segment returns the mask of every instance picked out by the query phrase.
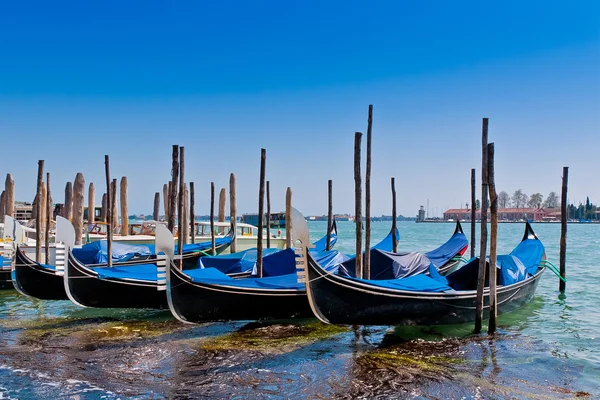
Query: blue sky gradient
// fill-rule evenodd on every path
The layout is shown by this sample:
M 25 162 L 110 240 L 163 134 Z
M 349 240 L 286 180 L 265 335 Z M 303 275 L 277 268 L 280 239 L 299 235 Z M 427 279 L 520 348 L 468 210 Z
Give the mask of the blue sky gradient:
M 151 213 L 153 196 L 169 178 L 171 144 L 186 146 L 186 178 L 197 185 L 197 213 L 208 213 L 210 180 L 226 188 L 230 171 L 238 177 L 238 207 L 241 213 L 256 211 L 260 148 L 267 148 L 267 178 L 271 181 L 273 210 L 284 209 L 285 187 L 292 186 L 295 205 L 308 215 L 325 213 L 327 179 L 334 179 L 334 210 L 340 213 L 353 211 L 353 132 L 366 132 L 367 104 L 374 104 L 372 214 L 390 214 L 389 177 L 396 176 L 399 213 L 412 216 L 429 199 L 431 216 L 469 201 L 470 168 L 480 168 L 481 117 L 490 117 L 490 141 L 496 142 L 496 176 L 498 191 L 559 192 L 562 166 L 570 166 L 570 200 L 577 203 L 589 195 L 593 203 L 600 203 L 600 187 L 597 179 L 600 163 L 600 3 L 593 1 L 567 3 L 555 1 L 506 2 L 496 5 L 473 2 L 303 2 L 256 1 L 252 2 L 126 2 L 5 2 L 0 7 L 0 130 L 3 140 L 2 180 L 8 171 L 15 177 L 17 200 L 33 199 L 38 159 L 46 159 L 55 201 L 62 201 L 65 183 L 79 171 L 101 191 L 103 187 L 103 154 L 111 155 L 113 176 L 130 178 L 130 212 Z

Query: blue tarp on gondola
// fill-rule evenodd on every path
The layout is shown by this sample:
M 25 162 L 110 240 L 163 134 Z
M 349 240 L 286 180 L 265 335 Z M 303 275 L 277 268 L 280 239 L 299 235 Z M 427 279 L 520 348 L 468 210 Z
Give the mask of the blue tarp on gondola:
M 201 268 L 214 268 L 226 274 L 247 272 L 251 272 L 256 265 L 257 255 L 257 248 L 253 248 L 244 251 L 228 254 L 216 256 L 206 256 L 198 259 L 198 266 Z M 267 257 L 275 253 L 280 251 L 280 249 L 268 248 L 263 250 L 263 257 Z
M 327 239 L 327 234 L 320 239 L 313 243 L 315 247 L 311 250 L 318 252 L 322 251 L 326 251 Z M 338 238 L 336 233 L 332 233 L 330 236 L 330 249 L 332 249 L 335 244 L 336 243 Z
M 442 281 L 437 280 L 425 274 L 420 274 L 400 279 L 378 280 L 369 280 L 354 278 L 349 278 L 355 281 L 367 284 L 367 285 L 398 290 L 402 290 L 424 292 L 442 292 L 452 290 L 452 288 Z
M 77 258 L 82 264 L 102 264 L 108 262 L 107 243 L 106 239 L 93 242 L 84 245 L 80 248 L 74 248 L 72 251 L 73 256 Z M 118 242 L 112 242 L 112 258 L 113 262 L 125 262 L 137 256 L 148 256 L 154 254 L 154 246 L 150 245 L 130 244 Z
M 403 278 L 427 272 L 432 262 L 424 255 L 416 252 L 396 253 L 375 249 L 370 252 L 371 280 L 382 280 Z M 344 276 L 354 277 L 356 269 L 356 258 L 352 258 L 343 263 L 338 270 L 338 274 Z
M 445 243 L 437 249 L 430 251 L 425 254 L 433 264 L 435 266 L 438 268 L 442 266 L 455 256 L 460 253 L 461 250 L 468 246 L 468 241 L 466 237 L 463 232 L 457 232 Z
M 154 264 L 139 264 L 137 265 L 106 267 L 95 267 L 91 269 L 98 273 L 99 279 L 131 279 L 157 282 L 157 266 Z

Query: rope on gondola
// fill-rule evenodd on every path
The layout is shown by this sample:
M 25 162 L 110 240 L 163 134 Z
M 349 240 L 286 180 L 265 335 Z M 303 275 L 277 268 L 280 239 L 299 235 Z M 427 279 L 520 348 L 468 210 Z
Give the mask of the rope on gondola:
M 545 260 L 542 260 L 541 262 L 542 266 L 550 270 L 564 282 L 567 282 L 566 279 L 561 276 L 559 271 L 557 267 L 549 261 Z

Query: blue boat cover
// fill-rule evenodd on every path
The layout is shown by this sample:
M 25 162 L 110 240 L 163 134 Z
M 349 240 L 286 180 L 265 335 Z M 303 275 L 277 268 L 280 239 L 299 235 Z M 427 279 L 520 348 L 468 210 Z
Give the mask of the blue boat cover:
M 437 249 L 430 251 L 425 254 L 433 264 L 435 267 L 440 268 L 449 261 L 468 245 L 468 241 L 464 233 L 460 232 L 457 232 L 445 243 Z
M 373 286 L 387 288 L 397 290 L 415 291 L 422 292 L 441 292 L 453 290 L 448 284 L 424 274 L 419 274 L 400 279 L 374 280 L 369 280 L 350 277 L 350 279 Z
M 325 234 L 322 238 L 313 243 L 315 247 L 311 250 L 318 252 L 322 251 L 326 251 L 327 234 L 326 236 Z M 337 234 L 333 233 L 330 236 L 330 248 L 334 248 L 333 247 L 337 241 L 338 237 Z
M 148 281 L 157 282 L 157 266 L 154 264 L 139 264 L 137 265 L 106 267 L 94 267 L 90 269 L 95 271 L 100 279 L 132 279 Z
M 432 262 L 424 255 L 416 252 L 394 253 L 376 249 L 371 251 L 371 280 L 383 280 L 404 278 L 427 272 Z M 338 274 L 343 276 L 354 277 L 356 269 L 356 258 L 352 258 L 341 264 L 338 270 Z
M 198 268 L 214 268 L 226 274 L 249 272 L 253 270 L 256 264 L 257 256 L 257 248 L 253 248 L 244 251 L 228 254 L 216 256 L 205 256 L 198 259 Z M 263 250 L 263 258 L 269 257 L 270 255 L 280 251 L 280 249 L 268 248 Z

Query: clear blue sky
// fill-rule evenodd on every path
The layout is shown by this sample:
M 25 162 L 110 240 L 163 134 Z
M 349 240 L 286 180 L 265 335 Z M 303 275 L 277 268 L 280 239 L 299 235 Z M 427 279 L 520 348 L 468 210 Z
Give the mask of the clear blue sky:
M 230 171 L 238 176 L 238 211 L 256 211 L 260 148 L 267 147 L 267 178 L 271 181 L 273 210 L 284 209 L 285 187 L 293 188 L 295 205 L 306 214 L 326 213 L 327 178 L 334 180 L 334 211 L 353 212 L 353 132 L 366 130 L 368 104 L 374 104 L 372 214 L 390 214 L 389 177 L 396 176 L 399 213 L 412 216 L 429 198 L 430 214 L 463 205 L 470 197 L 470 167 L 480 168 L 481 117 L 490 117 L 490 141 L 496 142 L 496 175 L 498 191 L 559 192 L 563 165 L 570 167 L 570 200 L 600 202 L 600 1 L 506 1 L 492 4 L 488 2 L 306 1 L 225 1 L 221 2 L 147 1 L 130 2 L 34 1 L 1 2 L 0 8 L 0 128 L 2 143 L 1 180 L 8 171 L 15 177 L 17 200 L 33 200 L 38 159 L 45 159 L 55 201 L 63 200 L 65 182 L 80 172 L 101 191 L 104 180 L 103 154 L 111 155 L 113 176 L 130 178 L 130 212 L 151 213 L 154 192 L 170 179 L 171 144 L 186 146 L 186 178 L 197 185 L 197 213 L 208 213 L 210 180 L 219 188 L 227 186 Z

